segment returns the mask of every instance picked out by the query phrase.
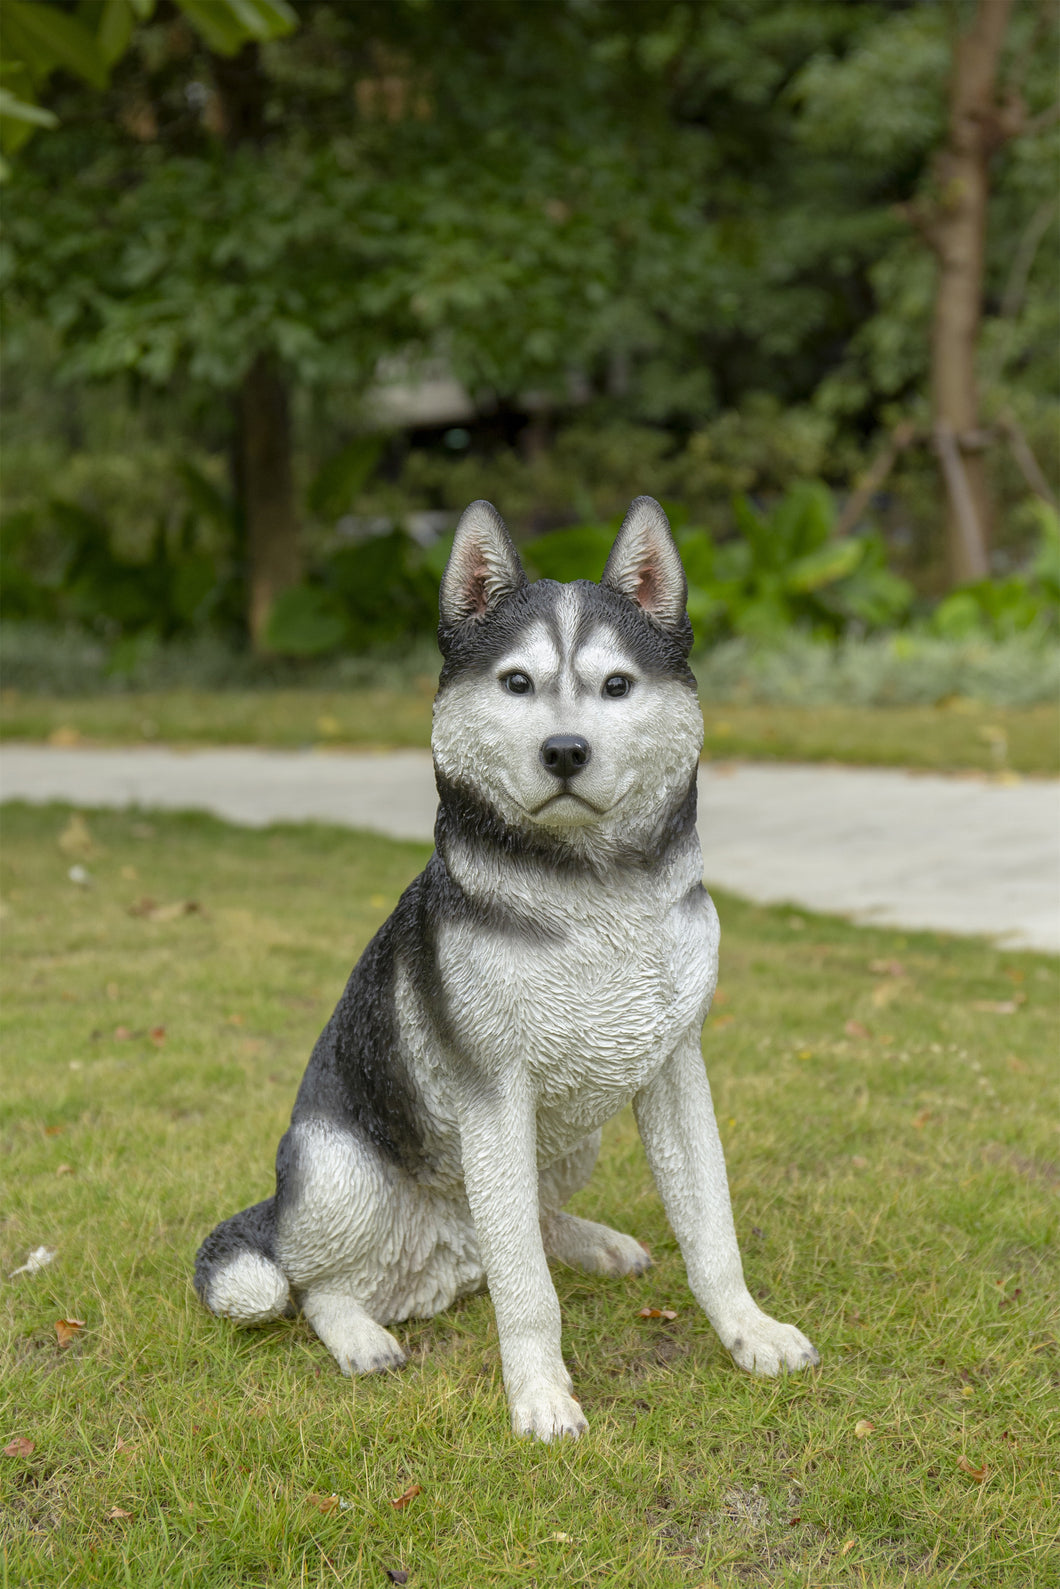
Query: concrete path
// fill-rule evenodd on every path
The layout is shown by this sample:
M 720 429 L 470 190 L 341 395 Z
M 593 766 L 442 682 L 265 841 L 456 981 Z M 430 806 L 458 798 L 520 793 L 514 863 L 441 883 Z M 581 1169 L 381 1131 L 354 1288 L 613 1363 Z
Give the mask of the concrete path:
M 737 763 L 705 766 L 701 779 L 700 823 L 707 881 L 764 904 L 784 902 L 845 915 L 857 922 L 992 935 L 1011 945 L 1060 952 L 1060 783 L 1043 780 L 1004 785 L 977 778 L 946 777 L 873 769 Z M 160 747 L 107 750 L 11 745 L 0 757 L 0 792 L 3 798 L 94 806 L 206 810 L 235 823 L 257 826 L 279 821 L 317 820 L 379 831 L 401 838 L 430 840 L 436 800 L 429 754 L 411 750 L 381 755 L 239 749 L 181 752 Z

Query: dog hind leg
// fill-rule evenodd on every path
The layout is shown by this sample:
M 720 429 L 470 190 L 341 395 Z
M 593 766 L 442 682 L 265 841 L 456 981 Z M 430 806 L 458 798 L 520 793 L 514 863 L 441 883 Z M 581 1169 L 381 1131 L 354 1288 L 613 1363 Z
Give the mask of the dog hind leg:
M 559 1211 L 569 1198 L 589 1181 L 601 1142 L 598 1130 L 580 1143 L 570 1152 L 546 1167 L 539 1175 L 539 1194 L 542 1240 L 547 1256 L 584 1272 L 615 1276 L 641 1273 L 650 1266 L 651 1259 L 645 1248 L 632 1236 L 611 1229 L 607 1226 Z
M 398 1369 L 406 1362 L 406 1355 L 395 1337 L 368 1315 L 358 1303 L 340 1290 L 328 1290 L 326 1286 L 317 1286 L 306 1291 L 300 1298 L 301 1309 L 314 1331 L 333 1356 L 342 1372 L 349 1376 Z
M 245 1325 L 263 1324 L 289 1311 L 290 1296 L 287 1276 L 274 1257 L 275 1219 L 275 1200 L 271 1198 L 235 1215 L 218 1225 L 202 1244 L 196 1258 L 194 1285 L 201 1300 L 212 1313 Z
M 561 1212 L 542 1214 L 541 1221 L 543 1243 L 547 1255 L 571 1267 L 590 1273 L 616 1276 L 643 1273 L 651 1264 L 650 1254 L 635 1238 L 598 1223 Z

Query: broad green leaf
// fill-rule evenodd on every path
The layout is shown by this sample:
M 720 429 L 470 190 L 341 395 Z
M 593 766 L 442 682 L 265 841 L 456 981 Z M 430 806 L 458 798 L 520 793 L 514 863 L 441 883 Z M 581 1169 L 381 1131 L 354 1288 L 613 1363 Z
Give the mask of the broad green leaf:
M 317 587 L 302 584 L 283 592 L 273 605 L 266 627 L 265 640 L 268 647 L 281 655 L 300 657 L 318 656 L 334 650 L 340 643 L 345 632 L 345 623 L 340 604 L 332 594 Z
M 249 36 L 260 41 L 283 36 L 294 30 L 298 24 L 297 14 L 285 0 L 226 0 Z
M 24 37 L 32 41 L 37 60 L 49 59 L 52 69 L 63 67 L 100 90 L 107 85 L 108 76 L 107 67 L 96 39 L 76 18 L 41 0 L 31 4 L 26 0 L 5 0 L 4 23 L 7 47 L 17 58 L 18 52 L 17 38 Z
M 121 57 L 128 45 L 135 20 L 135 14 L 129 0 L 104 0 L 96 32 L 97 41 L 101 55 L 107 67 L 111 67 Z
M 297 24 L 297 15 L 281 0 L 177 0 L 181 10 L 211 48 L 224 55 L 236 54 L 248 41 L 262 42 L 291 32 Z
M 228 56 L 236 54 L 248 40 L 247 32 L 233 11 L 227 0 L 177 0 L 181 11 L 210 49 L 222 55 Z
M 58 118 L 50 111 L 42 107 L 19 99 L 8 89 L 0 87 L 0 117 L 37 126 L 50 128 L 58 125 Z
M 850 537 L 827 544 L 790 564 L 785 581 L 786 588 L 793 593 L 807 593 L 849 576 L 863 559 L 863 547 L 856 538 Z
M 309 507 L 321 517 L 336 519 L 350 510 L 353 500 L 364 487 L 375 468 L 385 447 L 385 437 L 373 434 L 356 437 L 338 453 L 325 462 L 311 484 L 308 495 Z

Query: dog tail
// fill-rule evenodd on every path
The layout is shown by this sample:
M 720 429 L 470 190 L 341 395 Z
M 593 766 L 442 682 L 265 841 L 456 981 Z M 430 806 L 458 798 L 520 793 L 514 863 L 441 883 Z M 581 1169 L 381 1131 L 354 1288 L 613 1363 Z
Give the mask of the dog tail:
M 275 1258 L 275 1199 L 271 1197 L 225 1220 L 204 1240 L 197 1254 L 194 1277 L 195 1290 L 203 1303 L 212 1313 L 247 1325 L 264 1323 L 283 1314 L 290 1303 L 289 1280 Z

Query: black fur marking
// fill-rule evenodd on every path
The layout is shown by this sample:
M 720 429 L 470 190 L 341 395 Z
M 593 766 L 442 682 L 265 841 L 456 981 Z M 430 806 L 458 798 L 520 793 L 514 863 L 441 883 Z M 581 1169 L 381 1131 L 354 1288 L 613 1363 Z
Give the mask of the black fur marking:
M 415 1088 L 402 1053 L 395 1007 L 397 971 L 403 969 L 442 1045 L 452 1046 L 452 1032 L 437 961 L 437 936 L 440 923 L 462 919 L 490 931 L 515 934 L 528 941 L 544 941 L 560 936 L 547 926 L 466 894 L 450 876 L 438 852 L 400 898 L 396 909 L 363 953 L 332 1016 L 316 1044 L 295 1104 L 292 1121 L 324 1117 L 360 1130 L 380 1151 L 411 1172 L 424 1163 L 424 1149 L 417 1122 L 420 1110 Z
M 687 791 L 669 807 L 656 831 L 650 853 L 651 861 L 657 863 L 669 850 L 678 848 L 695 828 L 698 802 L 698 776 L 694 772 Z
M 427 867 L 436 901 L 437 913 L 448 922 L 464 922 L 486 931 L 517 938 L 529 944 L 554 944 L 562 941 L 567 936 L 559 927 L 514 910 L 502 904 L 468 894 L 448 871 L 440 852 L 436 851 Z
M 516 827 L 506 822 L 492 805 L 464 786 L 449 780 L 435 769 L 440 802 L 435 828 L 435 840 L 438 851 L 444 854 L 454 839 L 462 839 L 472 848 L 491 850 L 508 860 L 541 862 L 560 875 L 595 875 L 595 868 L 583 857 L 543 830 Z
M 676 631 L 665 629 L 645 614 L 630 597 L 587 580 L 574 581 L 568 586 L 549 580 L 540 580 L 519 589 L 486 614 L 455 624 L 441 622 L 437 634 L 444 661 L 439 683 L 440 693 L 459 673 L 487 673 L 500 658 L 512 650 L 527 627 L 534 622 L 544 622 L 556 631 L 556 607 L 564 590 L 573 588 L 579 592 L 582 611 L 576 644 L 602 622 L 612 625 L 623 647 L 647 678 L 679 680 L 695 692 L 696 682 L 686 660 L 692 644 L 692 630 L 687 615 Z
M 422 1162 L 422 1145 L 417 1124 L 417 1098 L 400 1047 L 395 1001 L 397 967 L 423 939 L 424 877 L 422 873 L 402 895 L 395 910 L 370 942 L 352 972 L 338 1004 L 315 1045 L 294 1106 L 291 1123 L 324 1115 L 348 1126 L 352 1124 L 393 1161 L 411 1170 Z
M 557 875 L 597 876 L 599 867 L 546 829 L 516 827 L 504 821 L 494 807 L 463 786 L 449 780 L 435 769 L 440 802 L 435 829 L 436 850 L 443 856 L 453 839 L 462 839 L 472 847 L 489 849 L 508 860 L 538 862 Z M 647 846 L 620 846 L 610 853 L 610 864 L 620 868 L 651 869 L 658 865 L 667 853 L 687 839 L 696 824 L 698 785 L 695 773 L 689 785 L 665 811 Z M 527 927 L 540 933 L 540 927 L 516 917 L 521 932 Z
M 239 1254 L 249 1251 L 256 1252 L 275 1263 L 276 1208 L 274 1198 L 270 1197 L 234 1215 L 217 1226 L 201 1245 L 196 1257 L 194 1276 L 194 1287 L 201 1300 L 206 1303 L 209 1284 L 215 1269 Z

